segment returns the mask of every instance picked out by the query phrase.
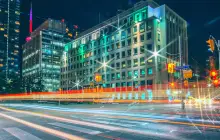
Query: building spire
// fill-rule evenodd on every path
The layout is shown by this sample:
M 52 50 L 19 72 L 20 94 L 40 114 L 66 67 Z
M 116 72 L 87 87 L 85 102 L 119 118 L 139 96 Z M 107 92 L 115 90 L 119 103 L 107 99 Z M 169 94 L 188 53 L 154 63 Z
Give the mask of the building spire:
M 30 2 L 31 4 L 30 9 L 30 13 L 29 26 L 29 33 L 31 34 L 33 30 L 33 24 L 32 11 L 32 1 Z

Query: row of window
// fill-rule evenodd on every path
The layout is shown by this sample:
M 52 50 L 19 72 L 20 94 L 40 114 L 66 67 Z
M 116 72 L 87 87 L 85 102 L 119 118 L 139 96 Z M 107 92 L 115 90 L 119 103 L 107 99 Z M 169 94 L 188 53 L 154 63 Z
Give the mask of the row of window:
M 153 80 L 151 79 L 148 80 L 144 81 L 146 80 L 137 81 L 129 82 L 125 82 L 117 83 L 119 82 L 110 84 L 104 84 L 105 88 L 108 88 L 113 87 L 111 88 L 118 87 L 129 87 L 134 86 L 135 87 L 148 85 L 151 86 L 153 85 Z M 67 82 L 63 81 L 62 83 L 61 81 L 61 86 L 65 87 L 67 84 Z
M 116 78 L 116 80 L 131 79 L 135 79 L 141 77 L 145 77 L 147 71 L 147 75 L 152 75 L 153 73 L 153 69 L 152 67 L 150 68 L 137 70 L 124 72 L 120 72 L 108 74 L 102 76 L 102 79 L 105 80 L 109 81 L 110 80 L 110 76 L 111 76 L 111 80 L 115 80 Z M 76 77 L 77 74 L 77 76 L 88 75 L 88 71 L 84 70 L 85 71 L 81 71 L 74 73 L 70 73 L 65 75 L 61 75 L 62 80 L 63 78 L 67 78 Z M 94 77 L 90 77 L 90 81 L 92 81 Z
M 102 61 L 103 60 L 118 59 L 128 57 L 137 55 L 141 54 L 145 54 L 148 52 L 145 50 L 153 51 L 153 47 L 152 44 L 149 44 L 145 46 L 140 46 L 139 48 L 137 47 L 138 48 L 129 49 L 125 51 L 120 52 L 111 54 L 106 56 L 107 57 L 102 57 Z M 99 55 L 101 56 L 102 54 L 101 49 L 97 49 L 99 50 L 95 50 L 94 53 L 90 52 L 85 54 L 86 55 L 79 55 L 75 57 L 70 58 L 69 61 L 71 63 L 80 61 L 85 59 L 86 58 L 91 57 L 93 54 L 97 56 Z M 101 61 L 101 58 L 95 58 L 99 61 Z M 157 49 L 160 50 L 160 45 L 158 45 Z M 92 62 L 90 59 L 90 64 L 92 64 Z M 149 53 L 148 53 L 148 54 L 152 55 Z M 87 63 L 89 62 L 84 62 Z M 65 63 L 67 63 L 66 61 Z
M 102 48 L 103 52 L 108 51 L 112 51 L 117 48 L 118 49 L 122 47 L 129 46 L 131 46 L 132 41 L 133 41 L 133 44 L 139 43 L 138 42 L 138 37 L 137 36 L 133 37 L 133 38 L 131 42 L 131 38 L 130 38 L 125 41 L 126 40 L 124 40 L 120 42 L 122 43 L 118 42 L 109 46 L 108 44 L 107 47 L 103 47 L 102 45 Z M 83 52 L 91 49 L 94 47 L 98 46 L 96 45 L 93 46 L 89 45 L 84 45 L 86 46 L 82 46 L 72 50 L 70 55 L 72 56 L 77 55 L 79 55 L 83 50 Z M 151 32 L 148 32 L 146 36 L 148 37 L 146 38 L 147 40 L 151 40 L 152 38 Z M 140 42 L 144 42 L 145 38 L 145 35 L 143 34 L 140 35 L 140 40 L 139 40 Z
M 142 58 L 136 58 L 131 60 L 127 60 L 120 62 L 113 63 L 115 62 L 110 62 L 109 65 L 111 68 L 122 69 L 129 68 L 133 67 L 144 66 L 146 63 L 150 65 L 151 64 L 153 64 L 153 57 L 152 59 L 148 59 L 147 62 L 145 59 L 145 57 L 140 57 Z M 67 70 L 67 66 L 66 68 L 62 68 L 61 71 L 62 72 L 63 72 L 76 69 L 81 68 L 87 67 L 86 68 L 89 66 L 92 66 L 101 65 L 101 64 L 97 62 L 100 62 L 98 58 L 97 60 L 91 60 L 83 63 L 79 63 L 69 66 Z M 90 72 L 91 75 L 93 72 L 91 67 Z

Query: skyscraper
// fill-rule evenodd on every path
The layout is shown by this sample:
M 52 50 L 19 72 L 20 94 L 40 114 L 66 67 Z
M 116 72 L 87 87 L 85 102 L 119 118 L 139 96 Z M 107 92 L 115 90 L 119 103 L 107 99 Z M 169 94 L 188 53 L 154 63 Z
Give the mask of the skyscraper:
M 4 83 L 9 79 L 19 78 L 20 76 L 20 64 L 19 57 L 20 53 L 19 49 L 19 37 L 20 29 L 19 31 L 20 23 L 20 0 L 0 0 L 0 81 L 1 85 L 0 89 L 0 93 L 3 91 L 2 87 L 4 87 Z
M 64 48 L 64 44 L 70 41 L 67 36 L 66 37 L 68 28 L 66 28 L 66 24 L 64 20 L 61 21 L 59 20 L 48 19 L 36 29 L 31 33 L 30 40 L 29 40 L 22 46 L 23 52 L 22 56 L 23 54 L 22 60 L 23 58 L 22 67 L 22 76 L 24 85 L 27 92 L 36 91 L 57 91 L 60 87 L 60 61 Z

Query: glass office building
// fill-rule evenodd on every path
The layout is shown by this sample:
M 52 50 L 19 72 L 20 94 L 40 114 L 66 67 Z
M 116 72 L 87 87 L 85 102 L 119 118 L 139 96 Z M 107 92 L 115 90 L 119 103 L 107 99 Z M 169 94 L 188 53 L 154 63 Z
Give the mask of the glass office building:
M 61 81 L 61 86 L 63 90 L 68 90 L 82 88 L 77 86 L 79 84 L 84 87 L 90 87 L 93 85 L 99 85 L 105 87 L 134 87 L 157 84 L 166 84 L 171 80 L 176 78 L 177 79 L 179 75 L 169 75 L 166 70 L 166 63 L 172 62 L 179 66 L 179 57 L 180 51 L 183 64 L 188 64 L 188 52 L 187 29 L 187 25 L 186 21 L 165 5 L 159 5 L 151 0 L 142 1 L 134 5 L 134 7 L 103 22 L 90 29 L 81 33 L 78 38 L 67 44 L 66 44 L 64 53 L 62 58 Z M 102 81 L 98 83 L 94 80 L 94 75 L 97 73 L 102 76 Z
M 20 78 L 20 58 L 19 37 L 20 31 L 19 26 L 20 28 L 20 0 L 0 0 L 0 74 L 1 84 L 4 83 L 2 80 L 6 81 L 6 79 L 9 79 Z M 5 86 L 1 85 L 0 90 L 1 92 L 1 88 Z
M 23 81 L 25 88 L 27 92 L 40 91 L 55 91 L 59 90 L 60 86 L 60 73 L 61 65 L 60 63 L 61 57 L 63 53 L 64 48 L 64 44 L 70 41 L 66 35 L 66 25 L 64 21 L 55 20 L 51 19 L 48 19 L 31 34 L 31 40 L 24 44 L 22 48 L 23 48 L 23 62 L 22 67 Z

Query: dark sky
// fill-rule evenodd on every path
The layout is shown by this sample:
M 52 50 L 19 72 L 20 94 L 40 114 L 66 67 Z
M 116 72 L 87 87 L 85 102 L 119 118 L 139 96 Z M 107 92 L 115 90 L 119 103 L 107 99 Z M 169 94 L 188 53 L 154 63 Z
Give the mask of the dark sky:
M 132 6 L 128 4 L 136 1 L 134 0 L 32 0 L 33 4 L 33 19 L 34 28 L 40 25 L 45 19 L 49 18 L 60 19 L 64 19 L 70 23 L 79 25 L 80 28 L 85 30 L 97 24 L 99 20 L 99 13 L 101 13 L 101 20 L 108 19 L 116 14 L 117 9 L 126 9 L 130 6 Z M 208 49 L 205 41 L 209 38 L 210 33 L 218 39 L 220 39 L 220 0 L 154 0 L 160 4 L 166 4 L 178 14 L 185 19 L 188 23 L 189 50 L 189 59 L 192 64 L 192 57 L 198 61 L 201 65 L 205 65 L 205 60 L 211 53 L 207 51 Z M 29 0 L 22 0 L 21 10 L 23 14 L 22 13 L 21 20 L 21 43 L 24 43 L 25 38 L 28 34 L 28 22 L 29 5 Z M 136 0 L 137 3 L 140 0 Z

